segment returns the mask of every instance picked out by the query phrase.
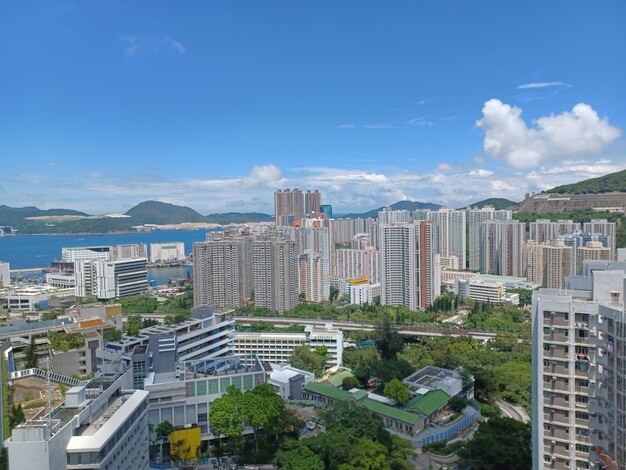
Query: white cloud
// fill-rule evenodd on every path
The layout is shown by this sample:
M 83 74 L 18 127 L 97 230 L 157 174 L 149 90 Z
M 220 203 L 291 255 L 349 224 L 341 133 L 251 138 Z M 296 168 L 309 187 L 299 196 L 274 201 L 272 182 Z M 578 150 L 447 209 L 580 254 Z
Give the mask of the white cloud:
M 282 171 L 276 166 L 272 164 L 266 164 L 268 165 L 253 166 L 253 167 L 248 175 L 242 178 L 242 184 L 245 186 L 260 186 L 275 182 L 279 182 L 282 178 Z
M 484 169 L 480 168 L 482 169 L 474 170 L 470 171 L 469 174 L 471 176 L 484 177 L 486 177 L 490 176 L 494 174 L 494 172 L 489 170 Z
M 186 48 L 178 41 L 177 40 L 169 39 L 170 44 L 173 50 L 182 55 L 186 52 Z
M 389 123 L 374 123 L 370 124 L 367 124 L 363 125 L 363 128 L 368 129 L 388 129 L 394 127 Z
M 127 56 L 133 56 L 139 51 L 140 47 L 137 38 L 134 36 L 122 36 L 121 40 L 125 43 L 124 49 Z
M 142 52 L 155 54 L 164 51 L 169 51 L 181 55 L 186 54 L 186 49 L 182 43 L 168 35 L 152 36 L 135 36 L 127 35 L 121 37 L 126 55 L 130 57 L 135 56 L 138 52 Z
M 552 82 L 532 82 L 523 84 L 516 87 L 519 89 L 535 89 L 555 87 L 571 87 L 572 85 L 563 82 L 557 81 Z
M 522 109 L 504 103 L 497 99 L 490 99 L 483 107 L 483 118 L 475 123 L 485 131 L 484 144 L 484 151 L 491 156 L 506 160 L 509 165 L 516 168 L 532 168 L 547 160 L 590 156 L 598 153 L 620 136 L 621 132 L 618 128 L 610 126 L 607 118 L 600 118 L 595 110 L 585 103 L 579 103 L 569 112 L 543 117 L 537 120 L 535 128 L 529 128 L 521 117 Z

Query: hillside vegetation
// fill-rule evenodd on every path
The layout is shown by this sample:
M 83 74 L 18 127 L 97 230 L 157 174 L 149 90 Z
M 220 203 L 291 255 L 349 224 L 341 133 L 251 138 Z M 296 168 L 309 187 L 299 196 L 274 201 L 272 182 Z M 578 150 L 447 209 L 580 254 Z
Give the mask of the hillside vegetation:
M 273 221 L 272 215 L 253 212 L 249 213 L 218 213 L 205 216 L 188 207 L 155 201 L 146 201 L 137 205 L 126 212 L 125 217 L 95 216 L 69 209 L 57 209 L 43 210 L 33 207 L 14 208 L 6 206 L 0 206 L 0 225 L 7 225 L 16 228 L 19 234 L 40 234 L 47 233 L 51 234 L 74 233 L 110 233 L 131 231 L 133 226 L 148 224 L 164 225 L 169 224 L 178 224 L 187 222 L 196 223 L 213 223 L 225 225 L 239 223 Z
M 600 177 L 590 179 L 571 184 L 559 186 L 546 191 L 548 193 L 575 194 L 594 194 L 610 192 L 626 192 L 626 170 L 613 173 Z
M 470 207 L 478 209 L 482 208 L 486 206 L 493 206 L 497 210 L 507 209 L 516 204 L 517 203 L 513 201 L 505 198 L 489 198 L 484 200 L 476 202 L 477 203 L 470 204 L 466 207 L 460 209 L 465 209 Z

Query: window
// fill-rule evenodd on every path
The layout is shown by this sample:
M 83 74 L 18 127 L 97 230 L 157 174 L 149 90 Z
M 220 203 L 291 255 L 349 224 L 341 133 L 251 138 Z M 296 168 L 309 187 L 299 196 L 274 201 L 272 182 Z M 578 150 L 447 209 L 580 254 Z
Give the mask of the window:
M 576 451 L 579 452 L 588 453 L 589 451 L 589 446 L 580 444 L 576 444 Z
M 576 412 L 576 419 L 584 420 L 588 420 L 589 418 L 589 414 L 584 412 Z
M 549 335 L 550 333 L 550 328 L 548 327 L 544 327 L 543 329 L 544 335 Z
M 585 404 L 588 403 L 588 397 L 583 395 L 576 395 L 576 403 L 581 403 Z
M 198 413 L 198 422 L 200 423 L 207 422 L 207 413 Z
M 544 344 L 543 346 L 543 350 L 545 351 L 549 351 L 551 349 L 550 344 Z

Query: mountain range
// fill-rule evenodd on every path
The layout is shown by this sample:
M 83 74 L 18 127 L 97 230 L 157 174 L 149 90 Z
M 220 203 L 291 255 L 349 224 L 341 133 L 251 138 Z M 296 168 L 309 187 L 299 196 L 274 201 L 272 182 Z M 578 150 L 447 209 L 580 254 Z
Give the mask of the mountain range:
M 257 212 L 243 213 L 234 212 L 203 215 L 191 208 L 157 201 L 145 201 L 135 206 L 122 215 L 110 216 L 93 216 L 79 211 L 68 209 L 51 209 L 43 210 L 33 206 L 18 208 L 0 205 L 0 226 L 5 225 L 13 226 L 21 233 L 101 233 L 129 231 L 134 225 L 155 224 L 161 225 L 186 223 L 212 223 L 226 225 L 238 223 L 259 222 L 270 222 L 274 219 L 272 215 Z M 626 192 L 626 170 L 568 185 L 559 186 L 544 192 L 552 193 L 581 194 L 603 193 L 615 191 Z M 425 209 L 436 210 L 444 206 L 432 203 L 403 200 L 388 206 L 395 210 L 410 210 Z M 504 209 L 513 206 L 516 202 L 503 198 L 491 198 L 471 204 L 467 207 L 481 208 L 490 204 L 497 209 Z M 385 207 L 383 206 L 366 212 L 345 214 L 340 217 L 357 218 L 377 217 L 377 213 Z

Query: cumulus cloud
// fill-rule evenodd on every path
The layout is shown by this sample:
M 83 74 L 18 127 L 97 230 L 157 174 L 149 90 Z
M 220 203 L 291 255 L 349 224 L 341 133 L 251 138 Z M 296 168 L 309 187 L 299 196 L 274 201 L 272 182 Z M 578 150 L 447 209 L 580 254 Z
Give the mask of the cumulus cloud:
M 279 182 L 282 178 L 282 171 L 276 166 L 272 164 L 266 164 L 268 165 L 253 166 L 248 175 L 242 178 L 242 184 L 246 186 L 260 186 L 275 182 Z
M 4 203 L 13 206 L 39 205 L 43 208 L 63 207 L 95 214 L 118 212 L 122 213 L 141 201 L 156 200 L 191 207 L 203 214 L 218 212 L 273 212 L 273 191 L 282 188 L 320 189 L 324 203 L 332 204 L 335 213 L 362 212 L 403 200 L 412 200 L 432 202 L 453 207 L 461 207 L 491 197 L 500 197 L 518 201 L 528 192 L 538 191 L 626 169 L 626 154 L 610 158 L 586 159 L 570 159 L 557 162 L 546 162 L 534 169 L 517 169 L 492 160 L 488 165 L 441 163 L 417 172 L 386 167 L 373 170 L 366 165 L 360 168 L 314 167 L 283 169 L 273 164 L 259 165 L 240 176 L 215 177 L 209 174 L 178 178 L 137 173 L 120 175 L 113 172 L 73 173 L 30 164 L 13 162 L 2 183 Z M 43 198 L 42 188 L 55 187 L 55 192 L 47 192 Z
M 506 104 L 497 99 L 490 99 L 483 107 L 483 118 L 477 121 L 476 125 L 484 130 L 484 150 L 488 155 L 506 160 L 509 165 L 516 168 L 528 168 L 535 167 L 545 161 L 557 159 L 583 157 L 597 154 L 621 135 L 621 130 L 608 124 L 608 118 L 600 118 L 595 110 L 589 105 L 582 103 L 575 105 L 572 111 L 540 118 L 536 122 L 536 127 L 529 128 L 521 117 L 522 112 L 520 108 Z

